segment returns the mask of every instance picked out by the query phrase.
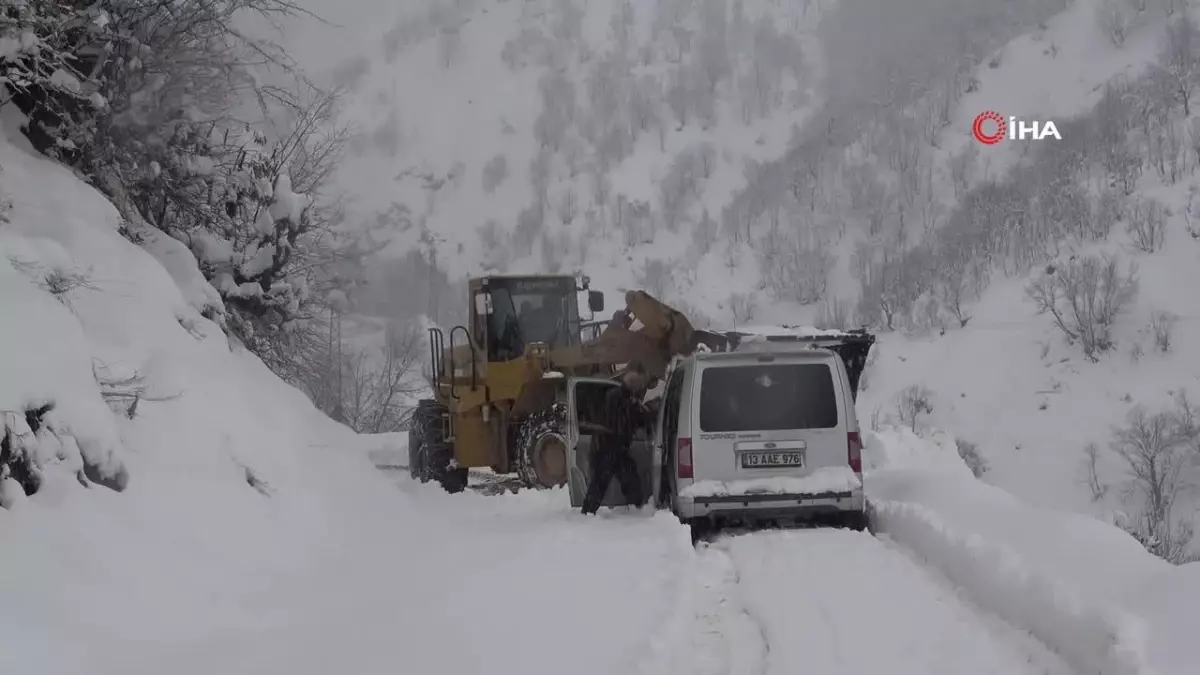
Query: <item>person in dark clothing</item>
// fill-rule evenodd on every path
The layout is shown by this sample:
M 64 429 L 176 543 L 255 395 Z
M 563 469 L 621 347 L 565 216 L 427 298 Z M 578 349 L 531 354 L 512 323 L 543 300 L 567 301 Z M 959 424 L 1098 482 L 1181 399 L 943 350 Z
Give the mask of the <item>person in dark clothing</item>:
M 618 479 L 627 502 L 639 506 L 645 501 L 638 469 L 630 450 L 636 428 L 647 425 L 648 413 L 640 401 L 646 390 L 648 378 L 645 371 L 639 364 L 632 364 L 622 378 L 621 386 L 612 388 L 605 396 L 604 419 L 605 432 L 596 435 L 596 445 L 590 455 L 591 479 L 581 512 L 592 515 L 598 511 L 613 477 Z

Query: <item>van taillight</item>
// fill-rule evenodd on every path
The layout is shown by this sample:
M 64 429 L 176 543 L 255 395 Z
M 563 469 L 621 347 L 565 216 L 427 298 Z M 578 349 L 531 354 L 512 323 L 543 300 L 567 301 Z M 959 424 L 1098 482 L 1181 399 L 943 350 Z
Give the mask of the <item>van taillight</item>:
M 680 437 L 677 442 L 677 470 L 679 478 L 685 478 L 689 479 L 693 478 L 693 462 L 692 443 L 690 438 L 684 438 Z
M 859 432 L 848 432 L 848 463 L 855 474 L 862 474 L 862 462 L 861 458 L 862 444 L 861 437 Z

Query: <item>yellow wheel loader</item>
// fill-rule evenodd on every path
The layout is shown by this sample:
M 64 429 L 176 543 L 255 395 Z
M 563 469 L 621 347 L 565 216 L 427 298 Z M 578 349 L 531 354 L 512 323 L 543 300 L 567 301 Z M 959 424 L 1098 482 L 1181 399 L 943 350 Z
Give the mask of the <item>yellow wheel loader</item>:
M 500 474 L 517 473 L 526 487 L 552 487 L 567 483 L 566 399 L 568 378 L 617 376 L 624 365 L 639 361 L 652 377 L 662 378 L 674 356 L 690 354 L 701 343 L 714 350 L 728 349 L 728 336 L 696 330 L 685 316 L 642 291 L 626 292 L 624 309 L 617 311 L 610 321 L 595 321 L 595 313 L 604 311 L 604 294 L 590 289 L 588 277 L 539 275 L 531 276 L 491 276 L 469 280 L 469 315 L 467 323 L 450 329 L 430 328 L 431 383 L 434 398 L 418 402 L 409 430 L 409 463 L 411 476 L 423 482 L 436 481 L 451 493 L 466 488 L 468 468 L 487 467 Z M 585 292 L 591 319 L 582 320 L 578 297 Z

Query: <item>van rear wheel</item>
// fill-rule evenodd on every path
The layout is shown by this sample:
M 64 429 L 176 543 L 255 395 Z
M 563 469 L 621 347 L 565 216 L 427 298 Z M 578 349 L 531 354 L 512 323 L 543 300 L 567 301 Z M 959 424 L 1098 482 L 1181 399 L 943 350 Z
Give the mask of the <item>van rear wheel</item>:
M 847 528 L 857 531 L 867 531 L 869 524 L 869 520 L 865 511 L 849 511 L 843 513 L 841 516 L 842 525 Z

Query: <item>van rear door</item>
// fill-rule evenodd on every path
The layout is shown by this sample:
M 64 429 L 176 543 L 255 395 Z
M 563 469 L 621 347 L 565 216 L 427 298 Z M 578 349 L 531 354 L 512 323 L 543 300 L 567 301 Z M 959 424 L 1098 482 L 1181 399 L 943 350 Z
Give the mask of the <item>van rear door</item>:
M 848 465 L 847 440 L 841 379 L 831 360 L 837 356 L 827 354 L 725 364 L 714 361 L 706 364 L 700 374 L 700 392 L 694 408 L 693 468 L 695 480 L 734 481 L 781 477 L 796 478 L 806 476 L 823 467 L 843 467 Z
M 567 450 L 568 488 L 571 505 L 577 508 L 582 506 L 591 480 L 591 453 L 595 446 L 598 434 L 604 430 L 605 419 L 604 406 L 606 394 L 620 384 L 616 381 L 600 378 L 569 378 L 567 385 Z M 651 497 L 652 479 L 653 447 L 649 438 L 642 432 L 635 437 L 629 452 L 637 463 L 643 494 Z M 624 494 L 618 482 L 615 478 L 609 485 L 602 506 L 619 506 L 626 505 Z

